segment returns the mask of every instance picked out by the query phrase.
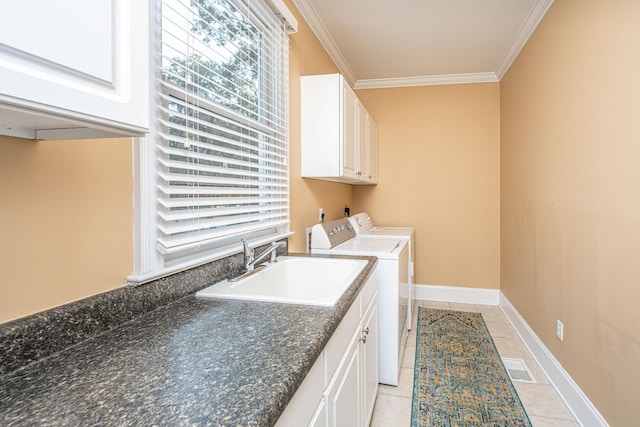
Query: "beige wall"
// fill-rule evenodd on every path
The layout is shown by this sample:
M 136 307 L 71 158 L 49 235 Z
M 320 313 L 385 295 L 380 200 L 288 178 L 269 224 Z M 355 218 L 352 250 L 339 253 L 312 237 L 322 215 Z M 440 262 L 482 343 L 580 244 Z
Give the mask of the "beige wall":
M 290 37 L 290 156 L 291 196 L 291 228 L 296 234 L 289 239 L 289 250 L 293 252 L 305 252 L 306 236 L 306 228 L 318 222 L 318 214 L 319 208 L 323 208 L 325 213 L 325 220 L 329 221 L 343 216 L 344 206 L 352 204 L 352 190 L 351 185 L 323 181 L 305 178 L 301 178 L 300 105 L 300 77 L 306 75 L 337 73 L 338 69 L 319 42 L 293 4 L 287 0 L 287 5 L 299 21 L 299 31 Z
M 556 2 L 501 83 L 501 155 L 502 227 L 501 288 L 541 339 L 613 427 L 637 425 L 640 418 L 640 311 L 637 306 L 640 301 L 640 27 L 640 1 L 618 0 L 602 2 L 565 0 Z M 556 318 L 564 323 L 564 343 L 555 338 Z
M 133 265 L 131 139 L 103 140 L 54 141 L 37 142 L 0 136 L 0 323 L 49 308 L 123 285 L 127 275 L 131 273 Z
M 357 94 L 377 123 L 379 134 L 379 185 L 354 188 L 353 212 L 367 211 L 377 225 L 413 226 L 416 231 L 416 283 L 423 284 L 493 288 L 499 288 L 500 227 L 499 196 L 499 126 L 499 105 L 500 89 L 498 83 L 359 90 Z
M 304 229 L 317 221 L 318 208 L 324 207 L 328 221 L 341 216 L 345 203 L 355 211 L 368 210 L 379 225 L 411 225 L 417 229 L 417 283 L 501 288 L 556 357 L 612 425 L 633 425 L 640 417 L 639 395 L 640 373 L 640 311 L 635 306 L 640 299 L 640 164 L 640 46 L 640 2 L 629 0 L 603 2 L 558 0 L 501 83 L 357 91 L 358 95 L 379 125 L 379 185 L 365 188 L 300 178 L 300 135 L 299 76 L 338 71 L 289 0 L 285 0 L 300 22 L 300 31 L 291 37 L 291 153 L 292 251 L 304 251 Z M 109 140 L 35 142 L 0 136 L 0 323 L 123 285 L 133 265 L 131 140 Z M 554 338 L 556 318 L 565 322 L 565 342 Z

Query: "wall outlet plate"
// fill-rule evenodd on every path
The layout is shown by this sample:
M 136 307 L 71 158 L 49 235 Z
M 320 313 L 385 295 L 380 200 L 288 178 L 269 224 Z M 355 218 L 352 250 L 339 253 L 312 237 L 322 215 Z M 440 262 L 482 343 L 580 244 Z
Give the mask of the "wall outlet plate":
M 561 341 L 563 341 L 563 323 L 559 320 L 557 320 L 556 329 L 556 334 L 557 338 Z

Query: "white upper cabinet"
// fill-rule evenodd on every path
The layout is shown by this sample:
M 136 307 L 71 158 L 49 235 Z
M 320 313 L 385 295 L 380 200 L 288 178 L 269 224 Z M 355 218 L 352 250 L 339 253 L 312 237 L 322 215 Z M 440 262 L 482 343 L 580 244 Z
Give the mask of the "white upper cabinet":
M 342 81 L 342 88 L 338 88 L 342 93 L 342 108 L 343 114 L 338 118 L 343 120 L 339 123 L 338 146 L 341 148 L 343 159 L 341 171 L 342 175 L 347 179 L 354 180 L 358 178 L 360 161 L 359 163 L 358 137 L 359 137 L 357 125 L 359 117 L 358 115 L 360 110 L 357 97 L 353 91 Z M 342 138 L 343 144 L 339 143 Z M 336 109 L 337 105 L 332 108 Z
M 360 130 L 358 143 L 360 171 L 360 184 L 377 184 L 377 164 L 378 156 L 377 149 L 378 145 L 377 138 L 377 128 L 375 123 L 363 106 L 360 110 L 359 130 Z
M 367 113 L 366 120 L 367 124 L 366 151 L 366 170 L 367 182 L 371 184 L 377 184 L 378 178 L 378 131 L 375 123 Z
M 369 153 L 368 150 L 367 135 L 369 123 L 371 119 L 365 108 L 361 105 L 359 105 L 358 112 L 359 113 L 357 122 L 358 130 L 356 145 L 358 154 L 359 174 L 359 178 L 368 181 L 368 169 L 367 169 L 369 162 L 367 157 Z
M 49 1 L 35 0 L 9 1 L 0 15 L 0 134 L 36 139 L 50 139 L 141 135 L 149 130 L 149 7 L 148 0 L 65 0 Z
M 312 178 L 356 184 L 377 184 L 377 129 L 374 121 L 341 75 L 337 74 L 301 77 L 301 95 L 302 177 Z M 372 144 L 372 135 L 375 140 Z

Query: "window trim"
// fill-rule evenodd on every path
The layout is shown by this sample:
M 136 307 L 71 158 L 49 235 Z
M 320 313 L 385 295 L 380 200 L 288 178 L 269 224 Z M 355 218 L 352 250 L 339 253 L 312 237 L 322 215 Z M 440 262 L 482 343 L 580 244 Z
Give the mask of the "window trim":
M 166 258 L 157 249 L 157 237 L 158 223 L 156 207 L 157 203 L 157 144 L 153 137 L 158 131 L 155 119 L 150 121 L 150 129 L 147 137 L 133 138 L 134 211 L 134 271 L 127 279 L 127 284 L 138 285 L 241 252 L 243 243 L 237 242 L 216 248 L 214 255 L 210 249 L 193 257 L 183 258 L 174 263 L 166 264 Z M 152 74 L 150 81 L 150 114 L 153 118 L 158 108 L 156 97 L 163 93 L 160 87 L 160 57 L 161 41 L 160 36 L 161 8 L 157 1 L 150 4 L 151 23 L 149 63 Z M 294 17 L 281 0 L 262 0 L 282 22 L 288 35 L 296 32 L 298 24 Z M 257 246 L 286 238 L 294 234 L 287 225 L 285 232 L 247 239 L 250 245 Z M 290 198 L 290 159 L 287 172 L 289 183 L 288 190 Z

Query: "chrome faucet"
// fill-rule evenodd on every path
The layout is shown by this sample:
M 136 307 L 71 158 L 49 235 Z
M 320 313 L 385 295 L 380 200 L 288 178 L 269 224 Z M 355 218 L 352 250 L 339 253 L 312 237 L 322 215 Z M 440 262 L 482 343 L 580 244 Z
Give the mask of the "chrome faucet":
M 269 255 L 271 255 L 270 263 L 276 262 L 276 258 L 277 256 L 276 252 L 277 248 L 285 246 L 285 242 L 272 242 L 270 247 L 268 248 L 262 253 L 255 258 L 254 249 L 249 247 L 249 245 L 246 240 L 243 239 L 244 259 L 244 267 L 245 271 L 252 271 L 258 263 Z

